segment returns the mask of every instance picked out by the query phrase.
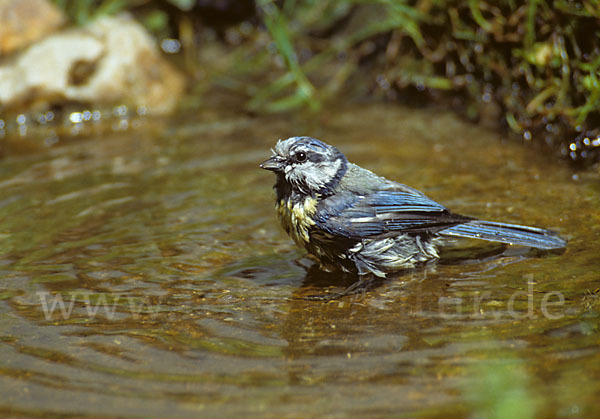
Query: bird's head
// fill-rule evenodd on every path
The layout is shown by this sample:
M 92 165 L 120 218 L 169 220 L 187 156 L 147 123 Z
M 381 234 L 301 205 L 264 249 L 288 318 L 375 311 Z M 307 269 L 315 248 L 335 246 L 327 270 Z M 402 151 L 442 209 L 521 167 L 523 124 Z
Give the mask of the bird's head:
M 261 168 L 275 172 L 278 177 L 278 181 L 286 181 L 295 191 L 309 195 L 330 195 L 346 171 L 348 162 L 345 156 L 336 148 L 311 137 L 292 137 L 285 140 L 278 141 L 271 157 L 260 165 Z

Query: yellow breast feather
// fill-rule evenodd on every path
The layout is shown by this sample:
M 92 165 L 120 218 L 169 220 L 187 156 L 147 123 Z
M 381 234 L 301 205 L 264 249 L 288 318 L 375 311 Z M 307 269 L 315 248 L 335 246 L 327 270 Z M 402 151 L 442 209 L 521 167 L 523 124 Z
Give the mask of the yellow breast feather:
M 312 217 L 316 214 L 317 199 L 308 196 L 303 202 L 295 203 L 290 199 L 285 200 L 283 199 L 277 203 L 277 209 L 280 222 L 282 226 L 297 244 L 303 246 L 310 241 L 309 230 L 315 223 Z

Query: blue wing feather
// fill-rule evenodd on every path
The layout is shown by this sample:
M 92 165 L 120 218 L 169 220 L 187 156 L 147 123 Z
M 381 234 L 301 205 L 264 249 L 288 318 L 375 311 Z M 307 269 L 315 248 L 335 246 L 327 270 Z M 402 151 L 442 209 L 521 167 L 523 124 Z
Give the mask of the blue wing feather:
M 452 213 L 442 205 L 421 194 L 383 190 L 364 196 L 359 196 L 349 193 L 332 196 L 322 201 L 318 208 L 317 227 L 334 236 L 356 239 L 394 235 L 402 233 L 421 234 L 431 234 L 438 233 L 442 235 L 475 238 L 547 249 L 563 248 L 567 243 L 554 233 L 544 229 L 510 224 L 482 221 Z
M 318 209 L 318 221 L 319 227 L 331 234 L 339 235 L 350 238 L 363 238 L 403 232 L 422 233 L 432 233 L 471 219 L 453 214 L 442 205 L 421 194 L 412 193 L 401 191 L 383 190 L 364 196 L 358 196 L 351 193 L 337 194 L 322 201 Z

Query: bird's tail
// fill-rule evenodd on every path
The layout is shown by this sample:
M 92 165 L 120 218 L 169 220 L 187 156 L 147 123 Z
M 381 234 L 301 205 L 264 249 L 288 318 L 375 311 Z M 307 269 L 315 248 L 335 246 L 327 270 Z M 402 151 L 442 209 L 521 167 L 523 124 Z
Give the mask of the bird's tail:
M 449 236 L 473 238 L 505 243 L 525 246 L 543 249 L 558 249 L 566 247 L 566 241 L 562 239 L 555 233 L 551 231 L 534 227 L 486 221 L 475 220 L 466 223 L 457 225 L 439 232 L 442 235 Z

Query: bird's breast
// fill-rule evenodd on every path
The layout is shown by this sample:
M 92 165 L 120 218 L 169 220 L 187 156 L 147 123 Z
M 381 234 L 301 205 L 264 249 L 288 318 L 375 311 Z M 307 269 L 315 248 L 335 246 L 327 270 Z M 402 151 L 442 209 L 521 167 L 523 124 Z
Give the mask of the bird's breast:
M 277 200 L 277 212 L 282 226 L 291 237 L 298 245 L 303 246 L 310 242 L 309 229 L 315 225 L 314 216 L 317 209 L 317 199 L 311 197 L 307 197 L 300 201 L 296 202 L 290 197 Z

